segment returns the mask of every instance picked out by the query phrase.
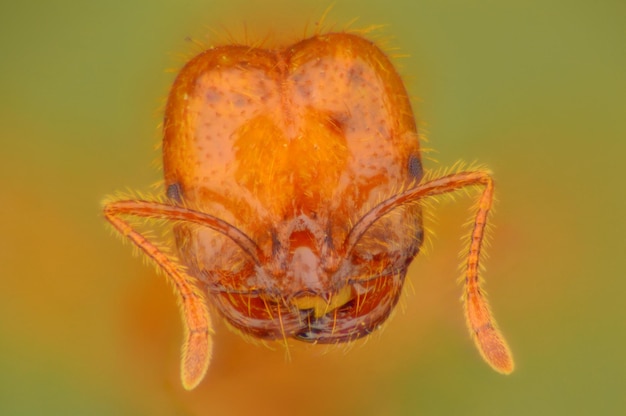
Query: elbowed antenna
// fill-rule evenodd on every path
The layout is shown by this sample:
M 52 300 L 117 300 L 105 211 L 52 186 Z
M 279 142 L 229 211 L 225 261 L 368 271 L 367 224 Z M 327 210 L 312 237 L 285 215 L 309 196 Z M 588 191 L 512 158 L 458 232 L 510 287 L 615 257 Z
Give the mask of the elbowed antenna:
M 184 388 L 190 390 L 196 387 L 204 377 L 211 361 L 212 349 L 211 335 L 212 326 L 205 295 L 198 287 L 194 277 L 187 274 L 173 261 L 126 221 L 118 217 L 126 215 L 148 218 L 156 218 L 194 223 L 210 228 L 230 238 L 259 266 L 262 254 L 259 248 L 247 235 L 231 224 L 207 214 L 181 207 L 156 202 L 139 200 L 125 200 L 105 204 L 104 216 L 121 234 L 128 238 L 161 267 L 170 279 L 180 300 L 185 331 L 181 368 L 181 377 Z
M 155 218 L 194 223 L 211 229 L 220 233 L 229 238 L 239 246 L 254 262 L 257 266 L 261 266 L 265 256 L 257 245 L 250 237 L 233 225 L 225 221 L 211 215 L 191 209 L 183 207 L 150 201 L 134 200 L 126 200 L 122 201 L 117 201 L 106 205 L 104 209 L 106 215 L 133 215 L 148 218 Z
M 511 352 L 493 317 L 488 303 L 481 288 L 479 277 L 479 263 L 487 217 L 492 204 L 494 185 L 489 172 L 480 170 L 454 173 L 418 185 L 380 203 L 359 219 L 344 241 L 343 250 L 344 256 L 348 258 L 363 235 L 376 221 L 393 210 L 407 204 L 413 203 L 423 198 L 450 192 L 469 186 L 484 186 L 485 188 L 480 198 L 474 222 L 466 265 L 464 306 L 467 324 L 473 339 L 481 355 L 494 370 L 504 374 L 510 374 L 514 369 L 514 364 Z

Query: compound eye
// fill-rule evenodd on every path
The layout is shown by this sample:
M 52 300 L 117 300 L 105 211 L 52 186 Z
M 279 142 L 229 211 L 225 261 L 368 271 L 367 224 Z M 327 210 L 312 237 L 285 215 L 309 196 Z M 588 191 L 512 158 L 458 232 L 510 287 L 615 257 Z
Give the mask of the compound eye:
M 421 179 L 423 172 L 422 164 L 420 158 L 418 154 L 410 154 L 408 161 L 408 170 L 410 175 L 417 180 Z
M 173 183 L 168 186 L 166 192 L 167 197 L 172 200 L 179 203 L 182 202 L 182 191 L 181 187 L 179 183 Z

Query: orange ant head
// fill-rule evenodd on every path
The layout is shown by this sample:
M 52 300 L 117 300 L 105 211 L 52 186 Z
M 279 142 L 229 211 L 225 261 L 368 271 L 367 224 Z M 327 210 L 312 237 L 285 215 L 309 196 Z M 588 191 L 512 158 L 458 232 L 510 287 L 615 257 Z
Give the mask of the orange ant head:
M 199 276 L 211 295 L 212 302 L 233 327 L 260 338 L 280 338 L 288 336 L 307 341 L 330 342 L 350 340 L 369 334 L 387 318 L 399 297 L 408 265 L 417 253 L 422 240 L 421 210 L 416 206 L 407 206 L 386 216 L 364 216 L 378 204 L 420 180 L 422 173 L 416 129 L 406 91 L 396 71 L 382 52 L 370 42 L 358 36 L 341 33 L 313 37 L 283 50 L 264 50 L 230 45 L 209 50 L 190 61 L 178 76 L 167 105 L 164 147 L 166 185 L 175 202 L 217 217 L 244 235 L 245 243 L 211 230 L 180 224 L 176 230 L 180 257 L 194 275 Z
M 185 328 L 181 375 L 184 387 L 191 390 L 202 380 L 211 360 L 211 319 L 207 304 L 212 303 L 232 327 L 260 339 L 292 338 L 310 342 L 331 343 L 354 340 L 372 332 L 388 317 L 398 300 L 408 266 L 420 248 L 423 238 L 421 199 L 470 187 L 482 186 L 469 240 L 463 295 L 467 325 L 482 356 L 496 371 L 508 374 L 515 368 L 511 353 L 493 318 L 479 280 L 479 265 L 485 229 L 494 194 L 494 181 L 485 169 L 454 172 L 424 181 L 417 132 L 404 84 L 387 58 L 374 44 L 356 35 L 337 33 L 315 36 L 281 50 L 269 50 L 233 45 L 209 49 L 191 60 L 178 75 L 170 94 L 166 111 L 163 148 L 167 202 L 136 199 L 107 202 L 103 213 L 113 227 L 137 246 L 165 272 L 180 299 Z M 178 259 L 126 220 L 125 215 L 173 222 Z

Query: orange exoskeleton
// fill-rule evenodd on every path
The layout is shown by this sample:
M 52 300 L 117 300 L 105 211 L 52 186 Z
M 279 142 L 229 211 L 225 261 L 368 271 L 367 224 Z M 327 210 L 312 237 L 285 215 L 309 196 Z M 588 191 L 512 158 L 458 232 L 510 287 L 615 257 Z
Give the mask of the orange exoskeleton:
M 127 199 L 105 203 L 104 217 L 164 270 L 179 297 L 186 331 L 182 362 L 183 387 L 193 389 L 205 375 L 211 356 L 211 324 L 208 305 L 212 305 L 233 328 L 260 339 L 295 339 L 316 343 L 334 343 L 354 340 L 371 333 L 384 322 L 398 301 L 408 267 L 420 249 L 423 239 L 421 199 L 472 186 L 481 187 L 466 263 L 464 303 L 468 326 L 483 357 L 497 372 L 508 373 L 514 369 L 511 354 L 492 317 L 479 281 L 479 257 L 495 185 L 487 170 L 463 171 L 424 181 L 416 124 L 404 84 L 386 55 L 371 42 L 355 34 L 332 33 L 315 36 L 285 48 L 270 50 L 237 45 L 210 48 L 189 61 L 180 72 L 170 92 L 165 114 L 163 146 L 165 197 L 157 200 Z M 166 252 L 125 217 L 161 219 L 172 223 L 177 255 Z

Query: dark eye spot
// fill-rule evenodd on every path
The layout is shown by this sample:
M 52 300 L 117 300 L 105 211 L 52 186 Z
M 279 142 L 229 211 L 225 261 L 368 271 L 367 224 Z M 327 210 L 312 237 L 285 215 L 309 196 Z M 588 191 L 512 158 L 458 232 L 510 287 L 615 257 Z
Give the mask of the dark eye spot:
M 182 200 L 182 192 L 181 187 L 179 183 L 174 183 L 170 185 L 167 188 L 166 194 L 168 198 L 177 202 L 181 202 Z
M 421 247 L 422 244 L 424 239 L 424 231 L 422 227 L 420 227 L 416 230 L 415 237 L 415 243 L 417 247 Z
M 420 161 L 419 155 L 415 154 L 411 154 L 409 157 L 408 162 L 408 168 L 410 175 L 417 179 L 421 179 L 423 173 L 421 159 Z

